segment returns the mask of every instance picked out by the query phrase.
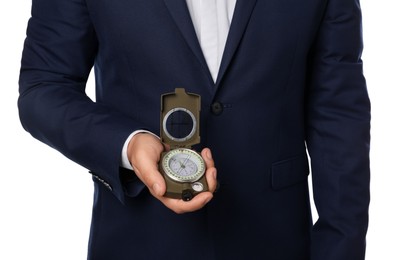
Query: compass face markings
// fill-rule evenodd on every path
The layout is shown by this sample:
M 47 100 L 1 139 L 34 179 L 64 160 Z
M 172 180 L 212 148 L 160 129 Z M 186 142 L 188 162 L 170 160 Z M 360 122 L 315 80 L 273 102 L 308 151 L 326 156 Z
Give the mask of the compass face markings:
M 189 154 L 186 158 L 184 158 L 180 155 L 177 156 L 172 158 L 169 163 L 171 170 L 181 176 L 190 176 L 196 173 L 197 171 L 197 165 L 191 160 L 189 160 L 190 156 Z
M 176 149 L 172 150 L 165 155 L 163 159 L 163 166 L 165 169 L 168 176 L 172 179 L 176 181 L 183 182 L 190 182 L 198 180 L 203 174 L 205 169 L 204 162 L 200 155 L 192 150 L 188 149 Z

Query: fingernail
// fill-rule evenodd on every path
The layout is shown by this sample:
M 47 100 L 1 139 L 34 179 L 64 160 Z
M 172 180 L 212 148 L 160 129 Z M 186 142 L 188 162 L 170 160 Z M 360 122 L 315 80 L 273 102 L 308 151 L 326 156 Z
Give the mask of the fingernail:
M 207 150 L 207 151 L 206 155 L 208 159 L 212 160 L 212 154 L 210 150 Z

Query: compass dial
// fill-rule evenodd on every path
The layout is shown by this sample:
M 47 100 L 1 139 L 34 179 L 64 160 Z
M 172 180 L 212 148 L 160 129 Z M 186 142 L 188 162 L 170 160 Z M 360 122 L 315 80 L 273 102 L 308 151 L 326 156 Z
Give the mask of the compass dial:
M 163 156 L 162 161 L 162 166 L 167 175 L 172 179 L 179 182 L 192 182 L 196 181 L 202 177 L 205 171 L 205 165 L 203 160 L 201 156 L 193 150 L 182 148 L 172 150 Z

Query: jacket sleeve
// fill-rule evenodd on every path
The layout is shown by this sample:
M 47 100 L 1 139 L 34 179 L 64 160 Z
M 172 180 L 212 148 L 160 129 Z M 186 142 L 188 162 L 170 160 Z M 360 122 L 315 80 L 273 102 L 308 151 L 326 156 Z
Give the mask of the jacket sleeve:
M 119 169 L 123 144 L 132 131 L 141 127 L 136 122 L 103 104 L 94 102 L 84 93 L 87 79 L 97 54 L 98 45 L 95 31 L 91 23 L 87 8 L 84 0 L 32 0 L 32 16 L 29 21 L 21 64 L 19 87 L 20 94 L 18 102 L 20 117 L 23 127 L 36 138 L 61 152 L 67 157 L 88 169 L 96 175 L 98 180 L 105 184 L 123 202 L 126 188 L 122 186 L 121 176 Z
M 309 87 L 307 94 L 306 121 L 306 138 L 308 149 L 311 159 L 314 199 L 319 217 L 313 228 L 312 235 L 311 260 L 342 260 L 346 259 L 359 260 L 365 259 L 365 239 L 368 222 L 369 190 L 370 173 L 369 166 L 370 118 L 370 105 L 364 77 L 361 58 L 362 48 L 361 14 L 359 0 L 328 0 L 322 23 L 318 31 L 316 41 L 311 53 Z

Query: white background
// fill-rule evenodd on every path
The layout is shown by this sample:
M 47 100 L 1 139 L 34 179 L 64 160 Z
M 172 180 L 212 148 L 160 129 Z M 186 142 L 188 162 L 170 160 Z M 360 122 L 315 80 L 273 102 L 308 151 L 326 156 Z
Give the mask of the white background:
M 0 1 L 0 116 L 1 120 L 0 137 L 0 259 L 5 260 L 39 259 L 44 260 L 60 260 L 85 259 L 86 255 L 92 203 L 92 181 L 87 170 L 71 162 L 54 150 L 34 139 L 23 130 L 19 122 L 17 107 L 19 66 L 27 21 L 30 15 L 30 0 Z M 364 34 L 365 48 L 363 57 L 365 72 L 373 110 L 371 156 L 372 178 L 371 184 L 372 196 L 370 211 L 370 224 L 367 239 L 367 260 L 387 259 L 392 260 L 399 260 L 403 259 L 403 127 L 403 51 L 403 12 L 401 0 L 386 0 L 378 1 L 362 0 L 362 7 L 364 18 Z M 93 79 L 90 84 L 89 94 L 93 96 Z

